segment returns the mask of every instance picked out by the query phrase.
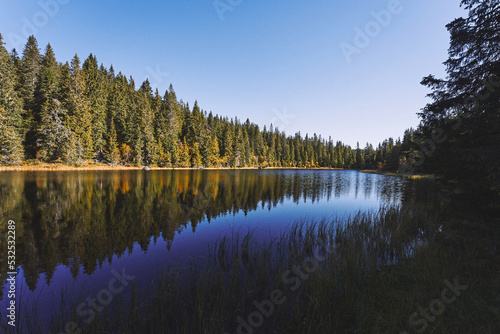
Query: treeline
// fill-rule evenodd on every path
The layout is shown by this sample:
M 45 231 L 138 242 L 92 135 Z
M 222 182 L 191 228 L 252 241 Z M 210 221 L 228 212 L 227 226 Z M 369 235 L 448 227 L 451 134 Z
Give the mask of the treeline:
M 34 36 L 30 36 L 20 57 L 16 50 L 6 51 L 0 34 L 0 165 L 13 165 L 40 161 L 79 164 L 92 160 L 114 164 L 154 165 L 165 167 L 243 167 L 248 166 L 305 167 L 323 167 L 357 169 L 375 169 L 405 173 L 435 173 L 481 191 L 488 190 L 500 195 L 500 63 L 497 47 L 500 43 L 500 3 L 480 0 L 464 0 L 460 3 L 470 11 L 468 17 L 456 19 L 447 26 L 451 36 L 446 79 L 438 79 L 431 75 L 421 81 L 432 90 L 428 96 L 434 100 L 421 110 L 421 122 L 416 129 L 406 130 L 402 140 L 390 138 L 374 147 L 370 144 L 353 148 L 330 138 L 297 134 L 290 136 L 272 126 L 261 129 L 254 123 L 218 116 L 200 109 L 196 101 L 192 107 L 178 99 L 172 86 L 162 95 L 145 80 L 137 90 L 134 80 L 105 67 L 91 54 L 82 64 L 76 54 L 70 63 L 58 63 L 49 43 L 42 56 Z
M 69 164 L 79 164 L 92 160 L 113 164 L 150 165 L 164 167 L 243 167 L 247 166 L 302 167 L 324 167 L 358 169 L 382 169 L 397 170 L 402 152 L 409 147 L 409 136 L 402 141 L 389 139 L 374 148 L 370 143 L 363 148 L 353 148 L 341 142 L 315 135 L 302 137 L 300 133 L 290 137 L 272 126 L 261 129 L 254 123 L 218 116 L 200 109 L 196 101 L 192 107 L 178 99 L 172 86 L 161 96 L 158 90 L 153 90 L 148 80 L 144 81 L 137 90 L 133 77 L 128 78 L 120 72 L 116 74 L 112 66 L 108 69 L 99 64 L 95 56 L 91 54 L 82 64 L 77 55 L 68 63 L 58 63 L 50 43 L 42 56 L 34 36 L 30 36 L 20 57 L 15 49 L 9 53 L 4 47 L 0 36 L 0 164 L 13 165 L 26 161 L 61 162 Z

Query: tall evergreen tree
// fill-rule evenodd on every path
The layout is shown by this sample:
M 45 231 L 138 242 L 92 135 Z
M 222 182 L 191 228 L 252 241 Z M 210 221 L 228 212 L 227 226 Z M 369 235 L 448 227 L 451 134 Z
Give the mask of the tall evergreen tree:
M 117 135 L 113 119 L 111 119 L 109 127 L 106 149 L 106 158 L 112 165 L 116 165 L 120 160 L 120 153 L 118 148 Z
M 9 125 L 9 120 L 3 107 L 0 107 L 0 165 L 16 165 L 20 164 L 23 160 L 23 151 L 22 142 L 20 137 L 13 126 Z
M 446 63 L 447 79 L 438 79 L 431 75 L 423 79 L 422 83 L 432 89 L 431 97 L 434 101 L 428 104 L 420 114 L 422 121 L 422 130 L 425 140 L 418 145 L 432 157 L 426 157 L 425 162 L 428 168 L 450 179 L 461 180 L 467 187 L 483 189 L 490 188 L 500 195 L 500 59 L 499 55 L 500 35 L 500 5 L 499 1 L 481 0 L 462 0 L 460 4 L 468 10 L 468 17 L 459 18 L 447 25 L 450 35 L 449 57 Z
M 39 149 L 38 156 L 41 160 L 48 161 L 59 159 L 59 158 L 64 159 L 65 153 L 65 147 L 72 138 L 70 131 L 67 128 L 64 123 L 64 119 L 66 116 L 66 112 L 62 107 L 60 102 L 54 98 L 51 98 L 47 100 L 42 108 L 40 125 L 39 125 L 37 138 L 37 145 Z
M 108 91 L 108 80 L 106 80 L 106 73 L 99 68 L 97 58 L 91 54 L 84 62 L 82 66 L 82 70 L 85 83 L 85 88 L 84 93 L 85 97 L 88 102 L 91 113 L 92 129 L 92 136 L 93 148 L 96 152 L 98 157 L 103 157 L 106 143 L 106 134 L 107 130 L 106 121 L 107 97 Z
M 219 164 L 219 147 L 217 137 L 214 137 L 211 141 L 208 152 L 208 161 L 207 166 L 210 167 L 217 167 Z
M 16 69 L 10 56 L 4 46 L 2 35 L 0 33 L 0 107 L 4 109 L 5 116 L 9 126 L 13 127 L 15 132 L 19 135 L 23 135 L 22 101 L 15 89 L 16 87 Z
M 190 167 L 191 165 L 189 150 L 189 147 L 187 143 L 185 137 L 183 141 L 179 145 L 179 155 L 177 165 L 179 167 Z
M 90 110 L 90 105 L 85 95 L 85 79 L 80 66 L 80 61 L 78 55 L 75 54 L 69 67 L 69 82 L 64 83 L 65 96 L 66 98 L 65 102 L 68 112 L 69 128 L 74 134 L 75 144 L 79 149 L 79 159 L 88 160 L 93 158 L 94 154 L 92 132 L 92 116 Z
M 21 97 L 23 97 L 25 109 L 34 112 L 35 110 L 35 93 L 40 73 L 41 65 L 41 57 L 37 41 L 33 35 L 29 37 L 24 49 L 21 63 L 20 86 Z
M 64 123 L 67 115 L 59 100 L 58 89 L 59 74 L 58 65 L 52 47 L 48 44 L 44 55 L 41 62 L 40 77 L 36 89 L 35 96 L 38 113 L 35 116 L 34 122 L 36 130 L 35 134 L 37 153 L 37 158 L 44 160 L 54 160 L 62 157 L 62 146 L 65 141 L 69 139 L 68 131 Z
M 39 77 L 41 65 L 41 58 L 37 42 L 34 36 L 30 36 L 24 48 L 19 75 L 20 81 L 18 86 L 19 88 L 20 95 L 24 102 L 24 108 L 26 112 L 23 114 L 23 118 L 25 131 L 25 144 L 27 158 L 36 158 L 36 120 L 39 119 L 39 107 L 37 111 L 35 100 L 35 92 Z
M 24 160 L 24 151 L 22 145 L 22 102 L 15 90 L 16 84 L 15 80 L 16 78 L 15 69 L 10 56 L 4 46 L 2 35 L 0 33 L 0 164 L 18 164 Z

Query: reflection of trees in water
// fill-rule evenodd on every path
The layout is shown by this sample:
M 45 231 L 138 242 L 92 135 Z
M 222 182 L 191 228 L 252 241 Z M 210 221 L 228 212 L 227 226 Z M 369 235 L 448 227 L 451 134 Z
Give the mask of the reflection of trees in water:
M 374 192 L 381 195 L 382 200 L 394 200 L 401 190 L 401 179 L 349 172 L 311 171 L 240 171 L 232 173 L 220 171 L 190 171 L 136 171 L 102 172 L 21 173 L 3 174 L 0 183 L 0 215 L 2 219 L 0 231 L 5 232 L 7 219 L 16 220 L 16 252 L 17 264 L 23 267 L 26 281 L 30 289 L 34 289 L 41 273 L 45 273 L 49 285 L 56 267 L 61 264 L 69 267 L 73 277 L 77 276 L 81 267 L 89 275 L 106 261 L 111 262 L 113 255 L 121 256 L 132 251 L 135 241 L 144 251 L 148 248 L 151 238 L 155 241 L 162 236 L 170 249 L 176 232 L 189 228 L 194 232 L 201 221 L 240 211 L 247 213 L 260 207 L 270 209 L 287 199 L 299 203 L 349 195 L 354 182 L 357 194 L 360 181 L 366 199 Z M 6 260 L 1 258 L 0 271 L 5 274 Z M 5 242 L 3 237 L 1 248 L 5 249 Z

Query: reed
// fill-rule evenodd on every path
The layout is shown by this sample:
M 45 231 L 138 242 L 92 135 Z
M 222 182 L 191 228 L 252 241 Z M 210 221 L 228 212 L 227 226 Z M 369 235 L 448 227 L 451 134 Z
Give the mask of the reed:
M 404 209 L 398 206 L 385 206 L 376 211 L 361 212 L 346 219 L 339 218 L 317 222 L 307 221 L 296 222 L 279 236 L 267 242 L 258 242 L 250 230 L 245 234 L 235 233 L 223 237 L 209 247 L 207 260 L 201 264 L 194 258 L 187 268 L 172 267 L 165 271 L 160 271 L 147 292 L 133 286 L 131 295 L 121 296 L 90 324 L 81 324 L 75 313 L 76 300 L 86 299 L 83 292 L 66 291 L 60 295 L 60 312 L 55 311 L 50 320 L 48 330 L 53 333 L 63 332 L 66 321 L 77 321 L 85 333 L 238 333 L 238 319 L 248 319 L 249 315 L 258 310 L 255 305 L 269 299 L 275 290 L 281 291 L 286 302 L 274 306 L 270 316 L 263 315 L 262 324 L 252 328 L 254 333 L 381 333 L 411 331 L 409 317 L 438 297 L 446 279 L 451 280 L 458 276 L 466 279 L 471 287 L 429 326 L 428 331 L 434 333 L 494 333 L 499 325 L 489 304 L 483 298 L 488 287 L 479 282 L 486 268 L 467 270 L 467 265 L 473 260 L 442 241 L 439 229 L 443 222 L 420 208 Z M 20 309 L 20 327 L 28 332 L 45 332 L 36 310 L 39 304 L 30 309 Z M 293 273 L 299 266 L 303 275 Z M 0 319 L 0 328 L 6 328 L 5 322 Z

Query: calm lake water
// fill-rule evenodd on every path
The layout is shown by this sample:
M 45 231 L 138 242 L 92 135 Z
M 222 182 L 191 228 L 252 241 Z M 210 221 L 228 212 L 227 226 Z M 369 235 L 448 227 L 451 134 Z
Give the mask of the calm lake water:
M 83 288 L 95 291 L 106 288 L 114 270 L 121 272 L 125 268 L 127 275 L 135 276 L 134 283 L 145 288 L 159 272 L 174 264 L 186 264 L 192 257 L 201 259 L 208 254 L 208 244 L 227 234 L 253 232 L 257 240 L 268 240 L 284 232 L 291 223 L 301 220 L 320 220 L 325 218 L 352 215 L 360 210 L 377 209 L 384 204 L 400 204 L 428 199 L 428 185 L 400 178 L 349 171 L 249 170 L 229 171 L 183 170 L 175 171 L 5 172 L 0 173 L 0 229 L 2 233 L 0 275 L 3 285 L 0 297 L 0 308 L 3 317 L 7 300 L 6 233 L 7 221 L 12 218 L 16 223 L 17 298 L 27 305 L 37 299 L 37 309 L 42 315 L 58 304 L 52 300 L 62 291 L 76 291 Z

